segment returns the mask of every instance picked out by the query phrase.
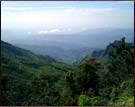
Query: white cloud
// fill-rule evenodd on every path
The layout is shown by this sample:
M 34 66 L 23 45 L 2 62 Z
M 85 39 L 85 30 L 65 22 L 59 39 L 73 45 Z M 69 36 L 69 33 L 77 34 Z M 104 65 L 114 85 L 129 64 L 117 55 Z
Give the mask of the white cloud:
M 77 8 L 73 7 L 75 8 L 68 8 L 64 10 L 66 14 L 70 15 L 71 14 L 77 14 L 84 15 L 88 15 L 95 12 L 110 12 L 116 9 L 117 8 Z
M 56 7 L 39 7 L 41 8 L 37 7 L 32 8 L 34 7 L 7 7 L 1 6 L 1 9 L 4 11 L 19 11 L 17 12 L 22 11 L 33 11 L 46 12 L 44 11 L 48 12 L 46 11 L 52 12 L 53 10 L 53 13 L 56 9 L 58 13 L 58 11 L 61 12 L 65 12 L 67 14 L 73 13 L 77 12 L 75 13 L 89 12 L 99 12 L 104 11 L 102 12 L 111 11 L 115 8 L 102 8 L 104 7 L 100 8 L 99 7 L 97 8 L 85 8 L 71 7 L 60 7 L 62 6 Z
M 39 31 L 38 34 L 45 34 L 49 33 L 49 31 Z
M 32 33 L 33 32 L 28 32 L 28 35 L 31 35 Z
M 135 1 L 117 1 L 115 2 L 122 3 L 130 3 Z
M 69 29 L 68 27 L 67 31 L 71 31 L 70 27 Z
M 61 30 L 57 29 L 53 29 L 48 32 L 52 33 L 59 32 Z
M 69 8 L 64 10 L 66 14 L 71 14 L 71 13 L 76 11 L 76 9 L 74 8 Z
M 46 13 L 49 9 L 49 11 L 60 10 L 66 9 L 66 8 L 61 6 L 57 7 L 29 7 L 31 6 L 27 7 L 10 7 L 12 6 L 9 7 L 1 6 L 1 10 L 4 11 L 17 11 L 15 12 L 24 11 L 41 11 L 39 12 L 43 11 L 42 12 L 46 10 Z
M 38 32 L 38 34 L 46 34 L 51 33 L 55 33 L 61 31 L 58 29 L 51 29 L 49 30 L 43 30 Z
M 6 7 L 2 6 L 1 9 L 5 11 L 25 11 L 28 10 L 26 11 L 31 10 L 34 8 L 30 7 Z
M 83 31 L 87 30 L 87 27 L 83 27 L 82 30 Z
M 71 30 L 68 30 L 68 28 L 73 29 L 77 29 L 84 30 L 82 29 L 83 27 L 90 28 L 103 27 L 107 26 L 112 27 L 118 27 L 129 26 L 129 27 L 133 25 L 133 15 L 132 10 L 128 10 L 126 11 L 119 8 L 113 7 L 99 7 L 95 8 L 89 7 L 75 7 L 69 6 L 71 7 L 40 7 L 42 8 L 36 7 L 2 7 L 1 19 L 2 23 L 1 26 L 5 28 L 9 28 L 26 29 L 37 29 L 39 34 L 43 34 L 61 32 L 67 32 Z M 42 32 L 38 31 L 41 29 L 49 29 L 51 30 L 40 31 Z M 56 29 L 50 29 L 52 28 L 58 28 Z

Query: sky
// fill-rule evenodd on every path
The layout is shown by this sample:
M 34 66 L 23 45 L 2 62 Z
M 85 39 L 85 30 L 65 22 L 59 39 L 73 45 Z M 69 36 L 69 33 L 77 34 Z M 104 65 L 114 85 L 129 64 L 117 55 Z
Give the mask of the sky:
M 26 33 L 30 34 L 35 33 L 35 32 L 39 34 L 66 33 L 70 32 L 74 33 L 83 31 L 88 29 L 101 28 L 133 28 L 134 24 L 134 2 L 132 1 L 2 1 L 1 4 L 1 28 L 4 29 L 24 30 L 26 29 L 29 31 Z

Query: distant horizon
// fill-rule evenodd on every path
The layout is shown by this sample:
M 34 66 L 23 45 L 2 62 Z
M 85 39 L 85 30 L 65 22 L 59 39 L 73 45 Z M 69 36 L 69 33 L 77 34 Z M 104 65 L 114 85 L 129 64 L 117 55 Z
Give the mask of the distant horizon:
M 40 44 L 45 45 L 46 42 L 53 42 L 49 45 L 57 45 L 60 47 L 64 46 L 64 48 L 67 47 L 65 44 L 71 44 L 78 45 L 78 47 L 83 46 L 88 47 L 86 46 L 93 47 L 104 47 L 111 41 L 117 40 L 124 36 L 127 38 L 127 41 L 132 41 L 133 37 L 134 25 L 134 1 L 2 1 L 1 8 L 1 22 L 2 22 L 1 26 L 2 34 L 1 39 L 11 43 L 16 43 L 35 44 L 33 45 Z M 67 46 L 70 48 L 71 46 Z
M 134 2 L 132 1 L 80 1 L 36 1 L 38 2 L 32 1 L 2 1 L 1 8 L 1 21 L 2 23 L 1 28 L 3 29 L 18 30 L 30 30 L 26 33 L 30 34 L 29 33 L 36 29 L 39 34 L 49 34 L 54 33 L 52 34 L 63 33 L 69 33 L 67 32 L 75 33 L 83 31 L 88 29 L 105 28 L 133 28 L 134 26 L 133 21 L 134 23 Z

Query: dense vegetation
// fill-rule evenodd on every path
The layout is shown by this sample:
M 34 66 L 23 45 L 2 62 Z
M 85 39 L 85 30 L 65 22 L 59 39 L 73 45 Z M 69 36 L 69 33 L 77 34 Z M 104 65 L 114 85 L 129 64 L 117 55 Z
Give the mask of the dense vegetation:
M 134 66 L 133 61 L 133 52 L 134 48 L 132 43 L 126 43 L 123 37 L 121 41 L 115 41 L 115 42 L 107 46 L 106 50 L 101 52 L 100 53 L 96 52 L 96 58 L 89 57 L 85 57 L 83 60 L 76 64 L 72 65 L 66 64 L 59 62 L 48 56 L 37 55 L 29 51 L 19 48 L 13 46 L 9 44 L 2 41 L 2 48 L 1 52 L 2 56 L 2 79 L 3 93 L 3 105 L 57 105 L 64 106 L 68 105 L 90 106 L 94 106 L 98 105 L 103 106 L 103 105 L 122 106 L 133 106 L 134 102 L 133 81 Z

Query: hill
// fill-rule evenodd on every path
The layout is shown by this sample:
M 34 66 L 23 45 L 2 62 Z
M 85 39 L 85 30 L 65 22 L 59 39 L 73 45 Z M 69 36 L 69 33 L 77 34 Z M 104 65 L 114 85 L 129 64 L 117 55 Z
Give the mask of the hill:
M 35 54 L 30 51 L 20 48 L 14 46 L 10 44 L 3 41 L 1 41 L 2 51 L 1 49 L 2 53 L 2 56 L 9 58 L 9 57 L 13 57 L 19 60 L 19 59 L 22 60 L 26 60 L 27 61 L 32 60 L 36 62 L 38 61 L 42 61 L 43 63 L 43 61 L 50 62 L 56 62 L 55 59 L 52 58 L 46 55 L 42 56 L 38 55 Z
M 106 47 L 109 43 L 110 42 L 117 40 L 123 37 L 123 36 L 126 37 L 126 41 L 127 41 L 131 42 L 133 39 L 133 29 L 115 28 L 99 28 L 95 29 L 87 29 L 83 31 L 73 34 L 60 34 L 62 33 L 56 34 L 41 34 L 33 33 L 30 35 L 26 33 L 29 32 L 24 30 L 18 31 L 12 31 L 8 30 L 2 31 L 2 40 L 6 40 L 6 41 L 15 45 L 15 46 L 29 50 L 37 54 L 46 55 L 48 55 L 57 60 L 62 62 L 71 64 L 83 58 L 87 55 L 91 55 L 91 54 L 94 50 L 105 49 Z M 31 32 L 36 32 L 34 31 L 33 31 Z M 9 36 L 10 34 L 10 38 Z
M 25 95 L 19 95 L 23 93 L 27 94 L 26 93 L 26 91 L 30 90 L 32 91 L 34 87 L 28 85 L 32 85 L 32 82 L 36 81 L 38 79 L 46 81 L 50 85 L 52 80 L 53 82 L 53 84 L 58 81 L 62 77 L 64 73 L 70 71 L 68 70 L 72 70 L 72 66 L 70 65 L 58 62 L 54 59 L 46 55 L 39 55 L 35 54 L 30 51 L 20 48 L 17 47 L 3 41 L 1 41 L 1 46 L 2 64 L 2 77 L 4 92 L 4 97 L 5 95 L 4 103 L 7 105 L 18 105 L 22 104 L 22 101 L 26 101 L 27 97 L 26 100 L 24 97 Z M 32 98 L 30 95 L 29 98 Z M 23 98 L 21 97 L 23 96 Z
M 133 106 L 134 95 L 133 86 L 133 74 L 134 70 L 133 57 L 133 51 L 134 49 L 132 43 L 126 43 L 123 37 L 122 40 L 116 41 L 108 45 L 104 51 L 105 55 L 101 55 L 100 58 L 92 58 L 88 56 L 81 59 L 73 65 L 58 62 L 54 59 L 46 55 L 44 56 L 35 54 L 30 51 L 17 47 L 5 42 L 1 41 L 2 59 L 2 82 L 3 90 L 2 88 L 3 96 L 3 105 L 18 106 L 27 106 L 25 105 L 40 106 L 44 105 L 51 106 L 49 105 L 56 106 L 71 106 L 75 105 L 84 106 L 97 106 L 101 105 L 108 106 L 108 105 L 115 106 Z
M 109 56 L 108 55 L 113 49 L 113 48 L 118 46 L 121 42 L 122 41 L 116 40 L 115 41 L 106 46 L 107 47 L 103 50 L 104 49 L 98 49 L 93 51 L 91 55 L 91 57 L 96 57 L 94 58 L 103 57 Z M 130 45 L 133 46 L 134 44 L 130 42 L 126 42 L 126 45 Z
M 83 47 L 75 49 L 66 49 L 61 47 L 50 45 L 29 45 L 17 44 L 19 45 L 15 45 L 21 48 L 27 49 L 32 51 L 33 52 L 37 54 L 45 55 L 45 54 L 50 56 L 58 61 L 60 61 L 66 63 L 72 64 L 72 63 L 77 61 L 81 58 L 85 57 L 86 55 L 90 55 L 94 49 L 93 48 Z

